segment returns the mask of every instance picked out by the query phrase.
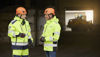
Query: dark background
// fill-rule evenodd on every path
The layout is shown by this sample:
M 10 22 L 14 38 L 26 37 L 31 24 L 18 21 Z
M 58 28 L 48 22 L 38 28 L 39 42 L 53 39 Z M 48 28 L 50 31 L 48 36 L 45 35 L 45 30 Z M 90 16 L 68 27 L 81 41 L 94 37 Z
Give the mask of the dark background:
M 22 6 L 26 8 L 28 10 L 33 9 L 35 10 L 34 17 L 35 17 L 34 20 L 34 25 L 35 27 L 31 30 L 34 30 L 35 34 L 34 37 L 35 35 L 35 46 L 34 48 L 30 48 L 30 57 L 43 57 L 43 56 L 45 57 L 42 47 L 38 45 L 38 41 L 37 37 L 38 37 L 37 33 L 40 32 L 36 29 L 38 29 L 38 26 L 37 26 L 40 15 L 41 14 L 43 14 L 44 9 L 48 7 L 52 7 L 55 8 L 56 12 L 56 16 L 59 18 L 61 27 L 62 27 L 61 36 L 60 35 L 59 46 L 57 52 L 57 57 L 100 57 L 100 35 L 99 37 L 100 33 L 100 0 L 0 0 L 0 57 L 9 57 L 13 56 L 11 54 L 12 51 L 11 50 L 10 38 L 8 38 L 7 34 L 8 28 L 7 30 L 9 22 L 12 20 L 15 15 L 15 11 L 18 6 Z M 65 31 L 66 26 L 65 25 L 65 10 L 94 10 L 94 23 L 92 27 L 94 28 L 93 31 L 75 31 L 69 32 Z M 40 11 L 42 12 L 39 12 Z

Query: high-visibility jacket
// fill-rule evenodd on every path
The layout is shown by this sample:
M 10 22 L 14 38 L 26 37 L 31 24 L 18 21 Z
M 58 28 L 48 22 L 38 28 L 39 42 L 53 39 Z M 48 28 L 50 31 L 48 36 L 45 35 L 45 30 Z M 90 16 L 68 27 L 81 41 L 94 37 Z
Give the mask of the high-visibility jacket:
M 8 35 L 11 39 L 12 45 L 12 49 L 19 50 L 23 50 L 28 48 L 28 39 L 31 39 L 33 43 L 33 39 L 31 35 L 31 31 L 29 23 L 26 19 L 25 22 L 25 24 L 23 26 L 22 23 L 23 19 L 19 18 L 21 17 L 16 16 L 15 15 L 14 20 L 11 21 L 8 27 Z M 25 35 L 25 37 L 24 38 L 18 37 L 15 36 L 20 34 L 18 33 L 24 33 Z
M 44 47 L 44 51 L 54 51 L 54 47 L 57 47 L 57 44 L 60 36 L 60 32 L 61 28 L 59 23 L 57 22 L 59 21 L 56 17 L 55 15 L 52 19 L 46 21 L 46 25 L 45 23 L 43 32 L 42 37 L 45 37 Z

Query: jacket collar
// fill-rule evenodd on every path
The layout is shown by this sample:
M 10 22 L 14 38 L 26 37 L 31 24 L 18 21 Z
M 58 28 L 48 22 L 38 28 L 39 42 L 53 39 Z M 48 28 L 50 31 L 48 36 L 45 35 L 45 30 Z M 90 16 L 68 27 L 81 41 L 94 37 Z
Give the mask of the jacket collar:
M 19 18 L 21 17 L 16 16 L 15 15 L 14 20 L 17 20 L 22 21 L 24 19 Z
M 46 23 L 57 22 L 59 22 L 58 17 L 57 19 L 55 15 L 52 19 L 46 21 Z

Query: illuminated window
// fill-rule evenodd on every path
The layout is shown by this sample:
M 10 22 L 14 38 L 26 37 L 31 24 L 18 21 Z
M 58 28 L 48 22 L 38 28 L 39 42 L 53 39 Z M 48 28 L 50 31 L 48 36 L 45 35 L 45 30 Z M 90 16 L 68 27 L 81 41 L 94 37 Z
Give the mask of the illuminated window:
M 85 12 L 86 16 L 86 20 L 89 21 L 91 21 L 93 24 L 93 10 L 86 10 Z
M 93 10 L 66 10 L 65 13 L 65 25 L 67 26 L 70 19 L 72 20 L 73 19 L 78 19 L 80 16 L 81 18 L 80 19 L 87 20 L 85 21 L 93 24 L 93 17 L 94 19 L 93 14 Z M 66 29 L 70 30 L 69 29 L 68 26 Z

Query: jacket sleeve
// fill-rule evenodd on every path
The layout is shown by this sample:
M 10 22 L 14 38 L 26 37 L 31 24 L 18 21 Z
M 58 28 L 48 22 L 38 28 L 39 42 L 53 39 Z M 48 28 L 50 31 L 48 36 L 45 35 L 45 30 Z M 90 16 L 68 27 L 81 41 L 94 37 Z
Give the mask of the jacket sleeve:
M 33 41 L 32 34 L 31 33 L 31 29 L 29 23 L 28 24 L 28 39 L 31 39 L 32 43 Z
M 53 37 L 53 41 L 56 42 L 59 40 L 61 27 L 60 26 L 59 24 L 56 24 L 54 27 Z
M 8 27 L 8 36 L 12 38 L 17 37 L 15 36 L 19 34 L 19 32 L 17 32 L 14 24 L 10 23 Z

